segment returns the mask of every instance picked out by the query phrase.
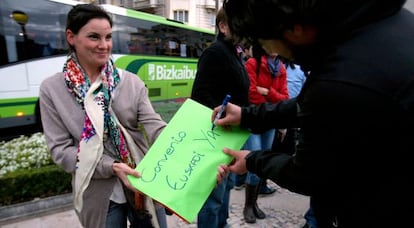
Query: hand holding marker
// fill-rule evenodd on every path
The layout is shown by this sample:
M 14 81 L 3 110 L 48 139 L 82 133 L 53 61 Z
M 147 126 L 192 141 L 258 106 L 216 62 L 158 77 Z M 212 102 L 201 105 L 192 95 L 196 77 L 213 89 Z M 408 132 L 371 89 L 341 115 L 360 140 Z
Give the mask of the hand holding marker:
M 212 130 L 214 130 L 216 121 L 220 119 L 222 115 L 226 108 L 226 106 L 228 102 L 231 98 L 231 97 L 232 96 L 227 94 L 223 101 L 219 111 L 217 113 L 214 119 L 212 127 Z

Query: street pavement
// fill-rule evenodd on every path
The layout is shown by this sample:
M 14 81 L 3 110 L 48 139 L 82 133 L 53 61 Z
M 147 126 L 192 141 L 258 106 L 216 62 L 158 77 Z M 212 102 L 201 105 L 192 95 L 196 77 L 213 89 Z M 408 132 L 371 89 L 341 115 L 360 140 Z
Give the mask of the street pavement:
M 298 228 L 302 227 L 305 221 L 303 217 L 309 205 L 309 197 L 294 193 L 282 188 L 270 181 L 267 183 L 278 190 L 274 194 L 267 196 L 260 196 L 258 200 L 258 205 L 267 215 L 265 219 L 259 220 L 254 224 L 245 223 L 242 215 L 244 203 L 244 189 L 240 190 L 233 189 L 231 193 L 230 206 L 230 216 L 228 223 L 231 228 L 243 228 L 256 227 L 265 228 L 269 227 L 278 228 Z M 1 228 L 82 228 L 73 209 L 71 208 L 57 210 L 44 214 L 21 218 L 14 219 L 11 221 L 6 221 L 0 224 Z M 176 216 L 167 216 L 168 228 L 197 228 L 196 222 L 189 224 L 186 223 Z

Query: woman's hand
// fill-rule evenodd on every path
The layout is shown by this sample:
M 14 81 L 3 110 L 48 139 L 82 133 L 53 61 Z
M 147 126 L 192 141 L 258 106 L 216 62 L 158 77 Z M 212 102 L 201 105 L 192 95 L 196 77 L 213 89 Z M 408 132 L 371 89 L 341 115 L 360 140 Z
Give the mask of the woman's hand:
M 112 166 L 113 171 L 120 179 L 126 187 L 134 192 L 139 192 L 137 189 L 132 186 L 127 177 L 127 175 L 131 175 L 139 178 L 141 176 L 138 172 L 127 165 L 128 164 L 122 163 L 114 162 Z
M 224 164 L 221 164 L 218 168 L 217 181 L 217 185 L 221 183 L 225 178 L 227 178 L 229 172 L 228 167 L 228 166 Z
M 256 86 L 257 90 L 261 95 L 266 96 L 268 95 L 269 91 L 269 89 L 264 87 L 258 86 Z

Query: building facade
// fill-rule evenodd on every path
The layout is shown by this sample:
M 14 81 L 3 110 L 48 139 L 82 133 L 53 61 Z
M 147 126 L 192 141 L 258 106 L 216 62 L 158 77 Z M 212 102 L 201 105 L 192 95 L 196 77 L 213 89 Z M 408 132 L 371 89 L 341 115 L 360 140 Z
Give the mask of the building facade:
M 215 19 L 217 10 L 222 6 L 223 0 L 82 0 L 85 2 L 97 2 L 100 4 L 110 4 L 158 15 L 171 19 L 183 22 L 192 26 L 203 28 L 211 30 L 215 30 Z

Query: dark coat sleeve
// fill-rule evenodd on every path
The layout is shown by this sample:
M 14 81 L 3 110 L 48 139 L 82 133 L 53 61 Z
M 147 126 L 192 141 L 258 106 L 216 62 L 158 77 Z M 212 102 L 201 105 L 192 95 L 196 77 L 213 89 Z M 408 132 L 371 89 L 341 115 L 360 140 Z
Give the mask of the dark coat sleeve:
M 223 98 L 221 94 L 225 94 L 225 92 L 219 92 L 224 89 L 223 86 L 223 82 L 224 78 L 220 76 L 222 76 L 225 71 L 223 68 L 223 63 L 225 61 L 220 53 L 215 50 L 211 49 L 206 49 L 203 53 L 199 60 L 198 65 L 196 76 L 192 90 L 191 98 L 196 101 L 211 108 L 218 106 Z
M 261 133 L 273 128 L 288 128 L 297 127 L 298 123 L 297 117 L 298 109 L 296 98 L 286 100 L 276 103 L 265 103 L 258 105 L 252 105 L 248 107 L 242 107 L 241 127 L 249 129 L 254 133 Z
M 246 158 L 246 164 L 249 171 L 254 173 L 263 178 L 272 180 L 280 186 L 288 189 L 291 191 L 305 195 L 309 195 L 311 191 L 311 184 L 308 182 L 311 180 L 310 173 L 307 173 L 304 165 L 297 160 L 295 156 L 292 156 L 285 153 L 280 153 L 273 151 L 267 150 L 269 151 L 252 151 Z

